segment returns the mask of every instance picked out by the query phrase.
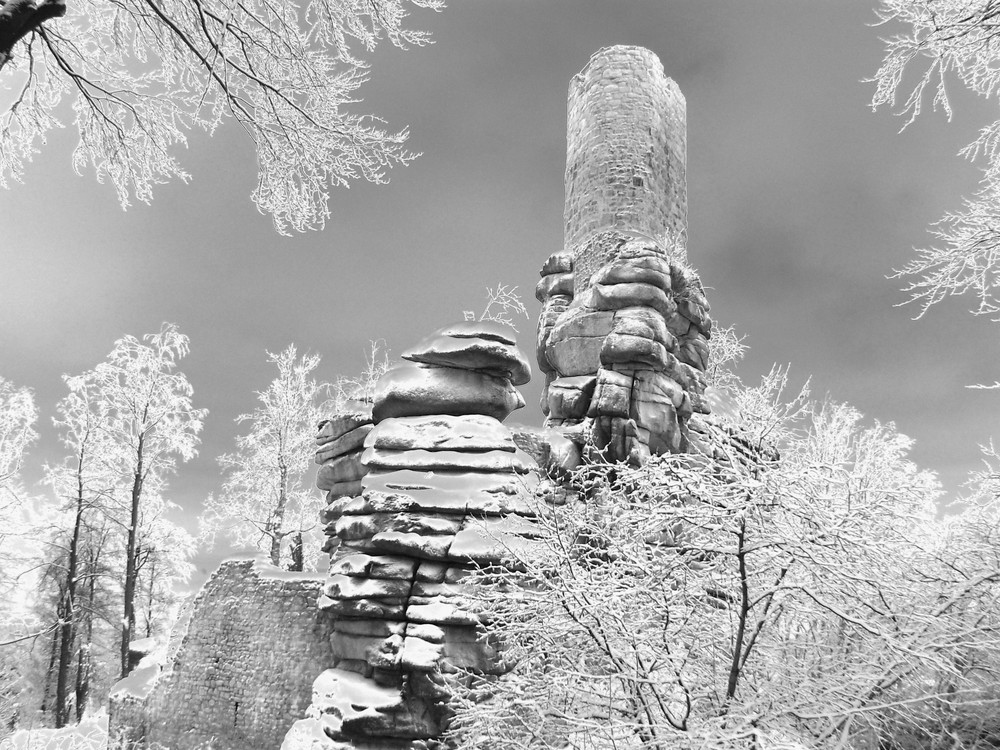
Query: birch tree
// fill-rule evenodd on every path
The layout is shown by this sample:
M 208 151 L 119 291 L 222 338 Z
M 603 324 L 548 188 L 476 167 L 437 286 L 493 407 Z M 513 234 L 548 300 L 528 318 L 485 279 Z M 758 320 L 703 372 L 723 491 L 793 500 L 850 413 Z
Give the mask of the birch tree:
M 399 48 L 428 44 L 428 34 L 405 27 L 410 8 L 441 10 L 443 0 L 312 0 L 302 3 L 231 0 L 122 0 L 112 3 L 90 0 L 0 0 L 0 186 L 22 180 L 26 164 L 60 123 L 61 103 L 69 99 L 79 140 L 71 161 L 78 174 L 91 169 L 99 181 L 111 181 L 124 208 L 133 200 L 150 201 L 154 185 L 191 177 L 176 158 L 192 130 L 214 131 L 227 120 L 233 120 L 254 144 L 259 175 L 250 197 L 281 233 L 322 227 L 330 215 L 327 201 L 330 188 L 361 179 L 376 183 L 385 182 L 387 169 L 415 158 L 404 146 L 408 131 L 386 129 L 378 118 L 351 112 L 369 72 L 358 51 L 370 53 L 382 39 Z
M 265 390 L 257 393 L 259 404 L 254 411 L 237 417 L 237 424 L 249 423 L 249 432 L 236 438 L 236 452 L 222 455 L 218 462 L 227 476 L 221 492 L 208 498 L 202 521 L 202 537 L 212 544 L 221 535 L 240 546 L 253 546 L 267 554 L 272 564 L 279 565 L 291 552 L 285 541 L 291 537 L 301 545 L 301 535 L 317 525 L 322 499 L 312 485 L 312 462 L 316 427 L 324 414 L 320 403 L 328 388 L 311 377 L 321 358 L 315 355 L 298 356 L 292 344 L 279 354 L 268 353 L 269 361 L 277 367 L 278 375 Z M 301 569 L 301 558 L 292 568 Z

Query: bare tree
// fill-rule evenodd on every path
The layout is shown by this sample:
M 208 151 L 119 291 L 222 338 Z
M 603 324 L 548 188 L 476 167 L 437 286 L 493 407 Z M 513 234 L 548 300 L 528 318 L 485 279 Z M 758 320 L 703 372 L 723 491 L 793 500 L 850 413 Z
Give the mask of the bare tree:
M 899 32 L 885 39 L 885 56 L 874 78 L 873 108 L 894 105 L 900 93 L 906 97 L 901 112 L 907 119 L 907 125 L 920 115 L 927 98 L 950 118 L 953 110 L 947 88 L 952 80 L 985 98 L 993 98 L 1000 90 L 1000 4 L 995 0 L 881 0 L 877 12 L 882 24 Z M 948 296 L 970 293 L 976 298 L 975 313 L 996 316 L 1000 311 L 1000 130 L 1000 119 L 984 126 L 976 139 L 959 153 L 971 160 L 981 158 L 985 162 L 981 187 L 973 197 L 965 199 L 961 210 L 947 212 L 932 231 L 939 244 L 918 250 L 916 256 L 896 274 L 910 280 L 906 289 L 920 308 L 920 315 Z M 905 82 L 907 73 L 915 70 L 916 78 L 911 89 Z
M 100 411 L 109 405 L 100 399 L 94 388 L 85 377 L 72 378 L 67 376 L 65 380 L 71 392 L 57 404 L 57 416 L 53 420 L 65 448 L 70 452 L 63 463 L 47 468 L 48 480 L 56 496 L 62 500 L 72 519 L 64 552 L 65 566 L 58 609 L 59 627 L 56 636 L 59 641 L 56 669 L 55 727 L 65 726 L 72 719 L 71 690 L 74 698 L 77 692 L 70 683 L 74 659 L 79 663 L 83 657 L 77 650 L 77 626 L 82 609 L 78 601 L 78 589 L 89 584 L 83 575 L 88 526 L 95 512 L 106 514 L 114 501 L 115 479 L 113 446 L 104 440 L 103 427 L 108 416 Z M 92 602 L 94 581 L 91 577 L 89 593 Z M 100 554 L 100 550 L 88 550 L 91 555 Z
M 400 48 L 428 44 L 427 34 L 404 28 L 409 6 L 439 10 L 443 0 L 309 0 L 303 4 L 259 0 L 73 0 L 0 0 L 0 76 L 8 94 L 0 100 L 0 186 L 21 178 L 25 166 L 51 129 L 60 125 L 55 113 L 64 97 L 71 96 L 79 143 L 72 157 L 76 172 L 92 167 L 99 181 L 111 180 L 123 208 L 134 198 L 148 203 L 154 186 L 174 178 L 190 178 L 174 156 L 193 128 L 213 132 L 225 119 L 233 119 L 255 144 L 259 178 L 251 196 L 261 211 L 271 216 L 279 233 L 322 227 L 329 216 L 328 189 L 358 179 L 384 183 L 387 168 L 415 158 L 404 147 L 407 131 L 386 131 L 377 118 L 348 113 L 367 77 L 367 65 L 351 50 L 353 45 L 370 53 L 382 38 Z
M 317 355 L 305 355 L 299 360 L 295 347 L 291 345 L 279 354 L 268 353 L 269 361 L 276 365 L 279 373 L 266 390 L 257 393 L 260 404 L 252 413 L 239 415 L 236 422 L 250 424 L 249 432 L 236 438 L 237 452 L 220 456 L 219 462 L 227 476 L 221 494 L 208 497 L 202 521 L 202 536 L 212 544 L 221 533 L 237 545 L 254 546 L 267 553 L 274 566 L 293 551 L 284 542 L 316 526 L 323 499 L 311 485 L 311 468 L 315 430 L 323 414 L 320 403 L 328 388 L 311 377 L 320 360 Z M 295 567 L 301 570 L 301 557 Z
M 129 644 L 134 636 L 142 541 L 150 528 L 163 516 L 165 505 L 162 495 L 168 475 L 174 470 L 177 459 L 188 460 L 194 456 L 206 410 L 194 408 L 192 402 L 193 389 L 185 376 L 177 368 L 177 362 L 189 352 L 189 341 L 173 324 L 164 324 L 158 333 L 145 335 L 142 342 L 130 335 L 119 339 L 105 361 L 79 377 L 93 395 L 92 402 L 98 416 L 101 441 L 111 455 L 109 463 L 116 480 L 116 519 L 125 534 L 122 630 L 120 654 L 122 677 L 129 673 Z
M 683 455 L 660 457 L 637 469 L 622 465 L 590 467 L 576 476 L 580 500 L 537 509 L 541 538 L 531 546 L 509 545 L 510 566 L 477 572 L 479 613 L 489 636 L 500 644 L 511 671 L 498 679 L 471 675 L 472 689 L 454 724 L 454 739 L 459 748 L 615 748 L 804 746 L 817 748 L 890 746 L 900 727 L 933 733 L 942 742 L 956 729 L 937 716 L 962 705 L 996 705 L 997 697 L 970 677 L 970 663 L 988 667 L 998 644 L 996 607 L 998 567 L 990 563 L 956 572 L 934 516 L 939 489 L 935 477 L 916 468 L 905 456 L 913 443 L 889 425 L 862 426 L 859 412 L 844 405 L 781 398 L 784 376 L 774 372 L 761 387 L 737 392 L 735 406 L 743 446 L 776 445 L 781 457 L 762 449 L 754 462 L 737 451 L 718 461 Z

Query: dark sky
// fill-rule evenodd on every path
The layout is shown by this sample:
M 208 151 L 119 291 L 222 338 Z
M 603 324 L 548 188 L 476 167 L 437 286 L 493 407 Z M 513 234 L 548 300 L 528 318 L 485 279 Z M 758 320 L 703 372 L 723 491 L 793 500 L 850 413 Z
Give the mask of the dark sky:
M 121 334 L 155 332 L 163 321 L 174 321 L 193 341 L 183 368 L 195 387 L 196 403 L 209 409 L 200 455 L 173 479 L 173 496 L 193 519 L 204 497 L 220 485 L 215 456 L 232 449 L 236 414 L 253 408 L 254 396 L 273 377 L 264 354 L 291 343 L 323 355 L 322 377 L 359 371 L 369 339 L 383 339 L 395 355 L 431 331 L 484 304 L 487 285 L 518 285 L 533 317 L 520 326 L 522 349 L 533 350 L 536 273 L 548 254 L 561 249 L 566 94 L 569 80 L 598 48 L 623 42 L 654 50 L 687 97 L 690 257 L 708 287 L 714 318 L 745 333 L 751 350 L 740 372 L 752 382 L 776 363 L 790 363 L 796 384 L 811 376 L 814 393 L 850 402 L 871 418 L 890 421 L 917 440 L 916 461 L 937 471 L 953 497 L 995 425 L 997 393 L 965 389 L 966 384 L 997 380 L 996 326 L 967 314 L 971 301 L 948 301 L 919 322 L 889 273 L 929 239 L 926 227 L 976 187 L 978 171 L 954 155 L 988 117 L 984 104 L 956 91 L 956 120 L 930 113 L 900 135 L 901 119 L 867 107 L 882 48 L 871 2 L 843 0 L 454 0 L 442 14 L 416 12 L 413 23 L 433 33 L 435 45 L 403 52 L 385 47 L 372 56 L 372 79 L 355 111 L 377 113 L 395 127 L 410 126 L 412 148 L 425 154 L 384 186 L 359 185 L 333 194 L 333 220 L 324 232 L 282 239 L 248 201 L 255 173 L 252 150 L 236 127 L 225 127 L 212 139 L 196 134 L 181 159 L 195 180 L 159 188 L 152 205 L 119 210 L 112 188 L 71 171 L 72 131 L 57 132 L 27 172 L 26 182 L 3 195 L 0 237 L 0 375 L 34 389 L 42 411 L 42 439 L 33 449 L 28 477 L 59 454 L 50 416 L 64 391 L 60 376 L 93 367 Z M 529 406 L 511 419 L 539 424 L 538 378 L 523 390 Z

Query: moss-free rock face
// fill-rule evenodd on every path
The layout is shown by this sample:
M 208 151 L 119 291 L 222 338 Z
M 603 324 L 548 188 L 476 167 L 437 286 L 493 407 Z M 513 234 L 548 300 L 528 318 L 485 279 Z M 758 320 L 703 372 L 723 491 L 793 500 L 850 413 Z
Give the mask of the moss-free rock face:
M 360 462 L 366 472 L 355 495 L 331 497 L 324 516 L 333 563 L 318 604 L 336 619 L 332 637 L 333 657 L 316 680 L 309 712 L 287 735 L 284 750 L 418 748 L 442 735 L 451 716 L 448 697 L 465 670 L 488 676 L 502 672 L 497 652 L 480 627 L 462 580 L 475 565 L 496 564 L 537 537 L 530 497 L 538 482 L 536 461 L 516 445 L 512 432 L 500 422 L 515 404 L 523 404 L 512 380 L 523 381 L 530 371 L 508 328 L 494 323 L 470 321 L 438 330 L 404 355 L 411 360 L 387 372 L 376 386 L 372 411 L 374 426 L 366 436 Z
M 165 747 L 174 750 L 192 750 L 210 745 L 216 750 L 273 750 L 279 746 L 285 734 L 310 703 L 313 679 L 332 659 L 333 620 L 315 606 L 323 583 L 322 577 L 288 573 L 261 561 L 244 560 L 224 562 L 206 583 L 192 605 L 190 615 L 171 639 L 176 643 L 162 668 L 146 667 L 147 673 L 132 675 L 112 689 L 109 733 L 114 747 L 116 739 L 133 742 L 132 747 Z
M 708 345 L 712 324 L 699 280 L 652 241 L 619 236 L 609 261 L 592 275 L 590 285 L 577 297 L 542 298 L 543 310 L 539 323 L 537 351 L 540 369 L 547 375 L 542 399 L 548 427 L 562 429 L 584 448 L 596 449 L 607 460 L 641 464 L 647 456 L 688 450 L 688 421 L 694 411 L 706 412 L 704 371 L 708 364 Z M 567 266 L 562 253 L 549 260 L 543 268 Z

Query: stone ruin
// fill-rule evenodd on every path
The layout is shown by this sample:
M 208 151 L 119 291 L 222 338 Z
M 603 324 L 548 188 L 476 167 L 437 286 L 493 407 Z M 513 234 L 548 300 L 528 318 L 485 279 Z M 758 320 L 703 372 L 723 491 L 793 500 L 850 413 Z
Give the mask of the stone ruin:
M 546 430 L 514 433 L 502 421 L 525 403 L 515 387 L 528 383 L 531 368 L 508 327 L 492 321 L 467 321 L 442 328 L 403 354 L 403 361 L 379 378 L 372 403 L 354 402 L 320 426 L 317 442 L 318 485 L 328 498 L 323 517 L 331 566 L 318 599 L 317 624 L 301 619 L 323 643 L 310 665 L 301 665 L 300 679 L 313 681 L 310 704 L 240 706 L 285 732 L 282 750 L 425 750 L 436 747 L 451 718 L 450 698 L 456 686 L 474 676 L 486 680 L 503 672 L 503 663 L 473 614 L 463 580 L 474 567 L 502 563 L 506 549 L 532 543 L 538 497 L 553 476 L 589 461 L 642 463 L 651 455 L 685 452 L 722 456 L 716 445 L 728 436 L 724 424 L 710 416 L 705 377 L 712 323 L 701 282 L 685 263 L 687 235 L 685 102 L 653 52 L 622 46 L 599 50 L 572 83 L 569 97 L 564 249 L 544 262 L 535 294 L 542 304 L 534 356 L 545 378 L 541 401 Z M 142 698 L 112 701 L 112 731 L 142 746 L 153 740 L 154 710 L 179 683 L 160 679 Z M 204 684 L 205 666 L 190 669 L 184 706 L 202 705 L 213 722 L 216 701 L 227 711 L 233 695 Z M 220 748 L 277 747 L 273 733 L 239 738 L 228 729 L 216 732 L 211 746 Z M 171 672 L 176 674 L 192 648 L 190 624 Z M 169 745 L 174 750 L 191 749 L 210 727 Z M 176 723 L 203 724 L 193 707 L 187 716 L 171 716 Z M 303 637 L 300 630 L 272 636 L 275 642 Z M 201 660 L 216 665 L 225 650 Z
M 536 292 L 542 304 L 535 357 L 546 378 L 542 399 L 550 446 L 533 457 L 518 448 L 518 438 L 501 422 L 524 403 L 514 387 L 527 382 L 531 372 L 508 327 L 489 322 L 468 322 L 444 327 L 402 355 L 404 361 L 379 379 L 373 401 L 325 422 L 318 437 L 319 483 L 329 493 L 325 519 L 333 565 L 318 607 L 334 616 L 334 662 L 317 678 L 308 715 L 292 726 L 283 750 L 417 749 L 435 747 L 450 719 L 449 699 L 458 682 L 502 674 L 503 664 L 471 609 L 463 580 L 475 566 L 499 565 L 510 547 L 530 544 L 536 532 L 532 499 L 547 468 L 571 469 L 587 460 L 626 461 L 639 466 L 650 456 L 691 448 L 690 418 L 707 412 L 705 372 L 712 324 L 701 284 L 683 262 L 686 237 L 685 130 L 684 99 L 651 51 L 617 46 L 597 53 L 571 86 L 569 109 L 565 249 L 546 260 Z

